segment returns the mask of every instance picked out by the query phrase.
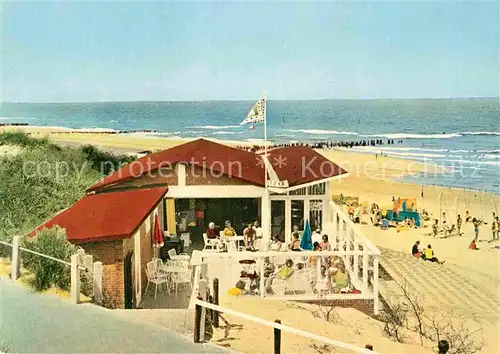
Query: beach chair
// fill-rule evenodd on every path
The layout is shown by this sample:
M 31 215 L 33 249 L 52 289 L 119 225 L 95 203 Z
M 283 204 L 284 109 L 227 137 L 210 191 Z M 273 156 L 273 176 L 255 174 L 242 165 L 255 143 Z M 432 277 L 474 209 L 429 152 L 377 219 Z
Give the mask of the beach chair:
M 145 292 L 146 294 L 150 283 L 156 284 L 155 285 L 155 294 L 154 298 L 156 299 L 158 286 L 160 286 L 160 289 L 162 284 L 166 284 L 167 286 L 167 292 L 170 293 L 170 290 L 168 284 L 168 278 L 166 274 L 163 274 L 159 272 L 157 268 L 158 264 L 157 261 L 151 261 L 147 263 L 146 268 L 146 272 L 148 283 Z

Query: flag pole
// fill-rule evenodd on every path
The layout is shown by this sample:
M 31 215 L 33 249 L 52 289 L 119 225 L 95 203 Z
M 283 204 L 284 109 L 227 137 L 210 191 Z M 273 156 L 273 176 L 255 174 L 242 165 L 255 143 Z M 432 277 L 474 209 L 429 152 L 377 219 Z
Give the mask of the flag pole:
M 265 143 L 264 150 L 264 154 L 266 161 L 264 165 L 265 191 L 267 194 L 268 188 L 267 165 L 267 115 L 267 93 L 264 93 L 265 110 L 264 113 L 264 139 Z

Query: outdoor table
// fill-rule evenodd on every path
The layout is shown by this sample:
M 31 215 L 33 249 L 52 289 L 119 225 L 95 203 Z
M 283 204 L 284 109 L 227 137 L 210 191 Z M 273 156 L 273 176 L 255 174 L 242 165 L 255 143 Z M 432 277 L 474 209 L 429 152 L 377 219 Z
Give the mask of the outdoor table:
M 190 256 L 188 255 L 177 255 L 175 256 L 170 256 L 170 259 L 175 261 L 179 261 L 188 262 L 190 260 Z
M 244 241 L 244 236 L 232 236 L 230 237 L 226 237 L 227 240 L 232 242 L 236 242 L 238 250 L 239 250 L 239 247 L 241 247 L 240 242 L 243 241 Z

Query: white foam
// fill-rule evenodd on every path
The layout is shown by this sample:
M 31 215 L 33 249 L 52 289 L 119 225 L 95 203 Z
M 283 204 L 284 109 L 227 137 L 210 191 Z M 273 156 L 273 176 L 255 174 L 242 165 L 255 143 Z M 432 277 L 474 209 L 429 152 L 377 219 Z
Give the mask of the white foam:
M 493 132 L 484 131 L 480 132 L 462 132 L 458 134 L 465 135 L 493 135 L 500 136 L 500 132 Z
M 109 122 L 113 123 L 117 123 L 120 121 L 116 120 L 112 120 Z
M 27 120 L 25 119 L 34 120 L 38 120 L 38 118 L 36 117 L 23 117 L 19 116 L 21 117 L 0 117 L 0 120 Z
M 390 152 L 391 155 L 405 156 L 412 157 L 410 156 L 427 157 L 437 157 L 437 158 L 441 157 L 445 157 L 447 155 L 437 154 L 420 153 L 416 153 L 398 152 Z
M 186 128 L 204 129 L 209 129 L 213 130 L 222 129 L 227 129 L 240 128 L 240 126 L 238 125 L 226 125 L 220 126 L 206 125 L 204 126 L 189 126 Z
M 358 133 L 354 132 L 343 131 L 329 130 L 309 129 L 298 129 L 296 130 L 288 130 L 286 131 L 292 132 L 296 132 L 296 131 L 308 134 L 317 135 L 322 135 L 320 134 L 327 135 L 358 135 Z
M 459 133 L 443 134 L 422 134 L 402 133 L 390 133 L 386 134 L 379 134 L 363 135 L 360 136 L 364 137 L 378 138 L 399 139 L 447 139 L 454 138 L 463 136 Z
M 213 132 L 212 135 L 228 135 L 241 134 L 244 132 L 238 132 L 222 131 L 215 131 L 217 132 Z

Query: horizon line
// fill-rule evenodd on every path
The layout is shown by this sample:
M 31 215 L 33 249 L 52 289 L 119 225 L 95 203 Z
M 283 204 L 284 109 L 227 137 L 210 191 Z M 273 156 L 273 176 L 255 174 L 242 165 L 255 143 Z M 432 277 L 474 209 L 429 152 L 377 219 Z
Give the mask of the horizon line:
M 176 102 L 180 103 L 203 102 L 252 102 L 257 99 L 230 99 L 226 100 L 222 99 L 198 100 L 120 100 L 84 101 L 0 101 L 0 105 L 5 103 L 12 104 L 60 104 L 64 103 L 69 104 L 92 103 L 155 103 Z M 458 100 L 481 99 L 500 99 L 500 96 L 467 96 L 463 97 L 424 97 L 402 98 L 327 98 L 305 99 L 272 99 L 267 101 L 344 101 L 398 101 L 396 100 L 403 101 L 432 100 Z

